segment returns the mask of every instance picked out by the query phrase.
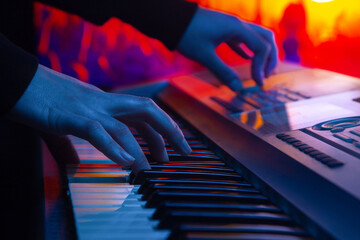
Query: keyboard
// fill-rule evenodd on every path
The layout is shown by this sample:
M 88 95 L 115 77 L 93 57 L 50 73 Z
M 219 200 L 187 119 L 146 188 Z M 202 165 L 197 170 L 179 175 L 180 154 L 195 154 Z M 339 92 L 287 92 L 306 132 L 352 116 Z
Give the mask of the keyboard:
M 234 92 L 219 82 L 208 72 L 177 76 L 158 82 L 119 90 L 120 93 L 151 97 L 167 111 L 179 124 L 193 150 L 190 156 L 178 155 L 166 141 L 170 163 L 158 164 L 153 162 L 146 142 L 133 130 L 134 135 L 151 164 L 152 169 L 134 176 L 128 168 L 116 165 L 88 143 L 76 137 L 72 139 L 81 159 L 81 165 L 67 165 L 66 191 L 68 202 L 66 209 L 71 209 L 70 219 L 75 227 L 74 235 L 63 239 L 202 239 L 357 239 L 360 234 L 360 225 L 357 214 L 360 210 L 360 150 L 359 145 L 360 79 L 318 69 L 310 69 L 281 63 L 276 74 L 267 79 L 263 88 L 255 86 L 248 72 L 249 66 L 233 67 L 244 80 L 244 91 Z
M 174 152 L 171 146 L 166 144 L 170 162 L 162 164 L 151 162 L 151 170 L 143 171 L 135 177 L 128 168 L 116 165 L 88 143 L 80 139 L 73 138 L 73 142 L 81 160 L 80 165 L 67 166 L 70 193 L 74 212 L 78 239 L 200 239 L 312 239 L 309 233 L 305 230 L 267 197 L 228 165 L 221 155 L 217 154 L 178 120 L 180 127 L 193 150 L 189 156 L 182 156 Z M 151 161 L 146 142 L 134 131 L 135 137 L 148 157 Z

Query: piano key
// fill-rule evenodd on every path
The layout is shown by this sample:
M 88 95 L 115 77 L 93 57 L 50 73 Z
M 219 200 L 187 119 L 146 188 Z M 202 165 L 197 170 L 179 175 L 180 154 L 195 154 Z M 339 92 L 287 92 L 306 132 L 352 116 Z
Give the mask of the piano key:
M 276 213 L 264 213 L 260 212 L 238 213 L 217 212 L 195 211 L 168 211 L 165 215 L 165 217 L 160 220 L 159 227 L 162 229 L 170 227 L 172 222 L 183 223 L 241 223 L 267 224 L 282 225 L 288 225 L 290 226 L 295 225 L 291 218 L 290 218 L 284 214 Z
M 192 154 L 202 154 L 215 155 L 215 153 L 211 151 L 207 150 L 197 149 L 192 149 L 191 155 Z M 174 149 L 171 149 L 167 148 L 166 150 L 168 154 L 177 153 Z M 147 147 L 142 147 L 140 148 L 144 151 L 149 151 L 149 148 Z
M 196 161 L 198 162 L 190 161 L 169 161 L 171 162 L 161 163 L 164 166 L 191 166 L 208 167 L 224 167 L 225 165 L 226 164 L 220 161 Z M 151 165 L 155 165 L 159 163 L 150 162 Z
M 170 238 L 191 237 L 206 239 L 209 232 L 217 234 L 215 240 L 228 237 L 235 239 L 240 234 L 249 234 L 256 237 L 273 236 L 282 236 L 291 237 L 297 235 L 289 229 L 296 228 L 286 220 L 287 216 L 249 183 L 222 162 L 221 158 L 217 156 L 193 134 L 190 143 L 194 151 L 190 156 L 183 156 L 174 152 L 165 139 L 171 162 L 163 164 L 152 164 L 152 170 L 142 172 L 135 179 L 132 173 L 130 181 L 144 184 L 134 186 L 127 183 L 113 182 L 96 183 L 103 180 L 102 174 L 110 174 L 124 173 L 127 181 L 129 180 L 129 168 L 119 167 L 96 150 L 88 148 L 79 141 L 79 151 L 82 157 L 78 171 L 74 165 L 68 169 L 69 173 L 82 174 L 94 174 L 92 177 L 88 176 L 87 182 L 69 184 L 78 231 L 80 239 L 118 239 L 120 235 L 122 239 L 169 239 L 170 230 L 164 234 L 156 235 L 160 230 L 155 227 L 159 224 L 163 225 L 166 221 L 169 227 L 182 226 L 188 227 L 178 227 Z M 232 230 L 223 224 L 215 223 L 220 216 L 226 217 L 222 221 L 228 223 L 238 222 L 237 230 Z M 137 134 L 138 140 L 150 162 L 153 162 L 147 147 L 147 143 Z M 207 224 L 195 224 L 192 218 L 184 213 L 191 212 L 196 214 L 196 219 Z M 141 201 L 141 195 L 136 192 L 149 194 L 149 202 Z M 156 213 L 161 217 L 161 221 L 149 220 L 150 216 L 156 217 Z M 289 231 L 276 229 L 276 227 L 287 227 Z M 208 225 L 213 225 L 213 231 L 205 229 Z M 255 226 L 267 226 L 256 230 Z M 158 209 L 143 207 L 157 206 Z M 246 223 L 247 227 L 238 227 Z M 190 220 L 183 222 L 184 217 Z M 262 222 L 270 221 L 267 225 Z
M 173 234 L 175 235 L 181 232 L 221 232 L 228 233 L 235 232 L 242 233 L 240 232 L 247 233 L 261 233 L 282 234 L 302 236 L 310 236 L 304 230 L 298 227 L 294 226 L 284 226 L 264 224 L 212 224 L 206 223 L 208 224 L 182 224 L 176 228 L 176 230 Z
M 268 198 L 261 195 L 243 194 L 236 194 L 238 195 L 231 194 L 203 193 L 169 192 L 162 192 L 154 191 L 147 199 L 146 207 L 157 207 L 165 201 L 180 201 L 203 202 L 227 202 L 232 203 L 236 202 L 238 203 L 242 202 L 253 203 L 268 203 Z
M 188 144 L 203 144 L 203 142 L 197 139 L 187 139 Z M 135 139 L 139 142 L 147 142 L 141 137 L 135 137 Z M 168 143 L 168 140 L 166 139 L 163 140 L 165 141 L 163 142 Z
M 196 149 L 203 149 L 205 150 L 209 148 L 206 145 L 202 144 L 189 144 L 190 146 L 193 150 Z M 149 146 L 148 145 L 148 143 L 146 142 L 138 142 L 139 145 L 145 147 Z M 165 147 L 169 148 L 173 147 L 170 144 L 166 143 L 165 142 Z
M 219 167 L 217 166 L 213 167 L 209 166 L 203 167 L 193 166 L 189 166 L 179 165 L 181 166 L 173 165 L 151 165 L 151 168 L 154 170 L 164 170 L 183 171 L 209 171 L 213 172 L 213 171 L 225 173 L 235 173 L 233 174 L 237 173 L 232 169 L 224 167 Z
M 208 210 L 216 211 L 220 210 L 221 211 L 229 211 L 233 212 L 237 211 L 258 212 L 268 212 L 281 213 L 282 211 L 276 207 L 272 205 L 254 204 L 256 203 L 250 204 L 244 204 L 236 203 L 232 204 L 212 203 L 200 203 L 178 202 L 165 202 L 158 206 L 152 217 L 154 219 L 158 219 L 162 218 L 166 211 L 171 210 L 189 211 L 196 210 L 201 210 L 210 211 Z
M 236 181 L 220 181 L 192 180 L 188 180 L 180 179 L 182 180 L 168 179 L 160 179 L 154 178 L 152 179 L 146 179 L 140 187 L 139 186 L 138 192 L 141 193 L 152 184 L 160 183 L 165 184 L 170 184 L 176 186 L 194 185 L 201 186 L 206 186 L 210 185 L 215 186 L 222 186 L 236 188 L 252 188 L 252 185 L 248 183 L 240 181 L 234 182 Z
M 250 194 L 259 195 L 259 191 L 258 191 L 254 189 L 244 189 L 224 188 L 220 188 L 208 186 L 209 187 L 189 186 L 164 186 L 152 185 L 147 188 L 142 194 L 142 200 L 149 200 L 155 193 L 153 192 L 159 192 L 172 193 L 174 192 L 183 194 L 192 193 L 206 193 L 226 194 L 233 195 Z
M 169 240 L 175 240 L 173 239 L 182 240 L 184 239 L 189 240 L 210 240 L 214 239 L 219 240 L 234 240 L 243 239 L 250 240 L 248 239 L 265 240 L 273 239 L 280 240 L 307 240 L 312 239 L 312 238 L 304 236 L 296 236 L 279 234 L 261 233 L 221 233 L 211 232 L 207 233 L 199 232 L 188 232 L 190 233 L 185 233 L 185 235 L 174 238 L 169 238 Z
M 171 161 L 182 161 L 186 160 L 191 161 L 210 160 L 220 160 L 220 158 L 215 155 L 201 155 L 193 154 L 186 156 L 185 156 L 178 154 L 168 154 L 170 162 Z M 155 162 L 149 152 L 144 152 L 144 153 L 147 158 L 149 162 Z
M 234 174 L 228 174 L 210 173 L 188 172 L 174 172 L 154 171 L 146 170 L 138 173 L 139 174 L 135 177 L 134 175 L 130 176 L 130 180 L 131 180 L 133 184 L 138 184 L 143 183 L 146 178 L 170 178 L 175 179 L 184 178 L 186 179 L 199 178 L 211 180 L 230 180 L 241 181 L 242 177 L 238 175 Z

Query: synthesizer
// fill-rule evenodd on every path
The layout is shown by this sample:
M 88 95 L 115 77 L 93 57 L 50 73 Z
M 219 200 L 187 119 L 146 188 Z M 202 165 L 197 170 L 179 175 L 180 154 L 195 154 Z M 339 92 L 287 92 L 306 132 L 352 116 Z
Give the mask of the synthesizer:
M 208 71 L 188 75 L 176 76 L 161 82 L 122 89 L 116 92 L 152 97 L 177 121 L 193 150 L 189 157 L 180 156 L 166 143 L 170 162 L 165 164 L 153 164 L 145 141 L 133 130 L 134 136 L 150 161 L 152 169 L 134 176 L 129 168 L 116 165 L 88 143 L 76 137 L 72 139 L 80 158 L 80 164 L 67 166 L 66 189 L 71 220 L 75 230 L 65 238 L 86 239 L 355 239 L 360 236 L 360 223 L 356 220 L 360 206 L 360 79 L 318 69 L 310 69 L 282 63 L 274 75 L 265 80 L 265 85 L 259 89 L 250 78 L 249 66 L 243 65 L 234 68 L 243 79 L 245 88 L 242 92 L 234 92 L 222 84 Z

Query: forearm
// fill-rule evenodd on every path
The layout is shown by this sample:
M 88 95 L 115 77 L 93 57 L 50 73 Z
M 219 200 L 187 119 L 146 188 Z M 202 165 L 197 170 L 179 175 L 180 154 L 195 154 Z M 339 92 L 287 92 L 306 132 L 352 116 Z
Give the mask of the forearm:
M 140 31 L 149 36 L 157 39 L 161 41 L 170 49 L 175 49 L 180 39 L 192 18 L 197 8 L 197 5 L 183 0 L 100 0 L 39 0 L 39 1 L 78 15 L 89 21 L 99 25 L 104 24 L 110 17 L 116 17 L 127 23 L 131 24 Z
M 12 43 L 4 36 L 0 32 L 0 80 L 1 84 L 0 93 L 0 116 L 8 112 L 15 104 L 22 95 L 26 89 L 33 77 L 36 71 L 38 63 L 36 58 L 23 50 Z

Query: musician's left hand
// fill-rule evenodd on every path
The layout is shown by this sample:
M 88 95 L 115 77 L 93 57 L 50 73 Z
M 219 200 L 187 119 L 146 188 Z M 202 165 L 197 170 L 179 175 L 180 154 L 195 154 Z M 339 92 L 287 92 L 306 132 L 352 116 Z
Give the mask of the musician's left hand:
M 178 126 L 173 120 L 150 99 L 142 97 L 120 94 L 106 93 L 95 87 L 68 76 L 39 65 L 37 71 L 25 92 L 7 115 L 11 119 L 17 121 L 49 134 L 64 135 L 70 134 L 87 140 L 110 159 L 123 166 L 130 166 L 137 173 L 150 167 L 143 152 L 127 126 L 134 127 L 148 143 L 153 159 L 162 162 L 169 161 L 162 136 L 166 138 L 176 151 L 184 155 L 190 154 L 191 149 Z
M 242 21 L 236 17 L 218 12 L 209 10 L 203 8 L 199 8 L 179 43 L 178 50 L 184 55 L 202 64 L 210 70 L 225 84 L 235 91 L 242 91 L 242 84 L 240 79 L 235 72 L 220 59 L 215 52 L 216 47 L 223 42 L 227 43 L 237 54 L 244 58 L 252 60 L 252 76 L 258 85 L 263 85 L 264 78 L 270 74 L 277 64 L 277 50 L 272 32 L 262 27 Z M 243 43 L 254 53 L 253 57 L 249 56 L 239 45 Z

